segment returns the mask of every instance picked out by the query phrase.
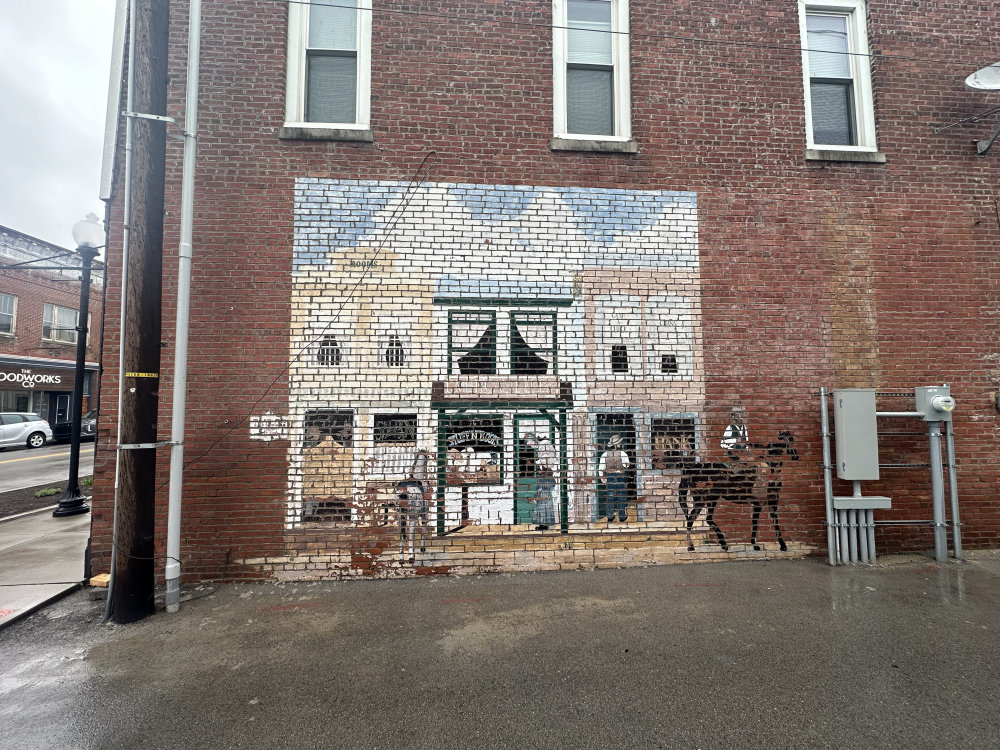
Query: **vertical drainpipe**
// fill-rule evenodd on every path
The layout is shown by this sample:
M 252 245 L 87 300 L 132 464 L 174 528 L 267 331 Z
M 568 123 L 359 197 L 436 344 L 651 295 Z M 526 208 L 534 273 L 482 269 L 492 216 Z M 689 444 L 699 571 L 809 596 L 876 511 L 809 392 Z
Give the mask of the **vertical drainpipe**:
M 193 205 L 196 145 L 201 21 L 201 0 L 190 0 L 189 17 L 183 163 L 177 295 L 176 325 L 172 413 L 165 578 L 166 587 L 165 600 L 167 612 L 173 613 L 179 610 L 180 588 L 180 533 L 183 480 L 183 449 L 186 402 L 191 263 L 193 254 L 192 243 Z
M 947 534 L 945 514 L 943 478 L 941 452 L 941 421 L 929 421 L 928 426 L 928 435 L 930 447 L 930 463 L 935 549 L 936 562 L 946 562 L 948 557 L 947 548 Z
M 837 566 L 837 526 L 835 513 L 833 505 L 832 476 L 828 406 L 826 387 L 821 387 L 820 392 L 821 421 L 824 483 L 827 531 L 828 553 L 828 561 L 831 566 Z
M 953 545 L 954 555 L 957 560 L 963 560 L 961 537 L 961 528 L 958 501 L 957 478 L 953 424 L 950 420 L 944 423 L 946 434 L 946 448 L 948 465 L 949 487 L 949 496 L 953 534 Z

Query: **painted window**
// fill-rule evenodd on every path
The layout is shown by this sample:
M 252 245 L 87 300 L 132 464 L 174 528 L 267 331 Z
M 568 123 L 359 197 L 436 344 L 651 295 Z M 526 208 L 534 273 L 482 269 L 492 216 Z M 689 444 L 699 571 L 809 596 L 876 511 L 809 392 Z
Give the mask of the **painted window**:
M 370 107 L 371 24 L 371 0 L 307 0 L 289 3 L 288 65 L 286 100 L 286 123 L 302 126 L 319 125 L 344 129 L 365 129 L 369 127 Z
M 638 377 L 642 375 L 642 306 L 640 298 L 626 295 L 607 295 L 596 298 L 597 311 L 598 345 L 597 352 L 599 373 L 604 376 L 621 377 Z
M 16 309 L 16 296 L 4 293 L 0 293 L 0 334 L 13 334 L 15 331 Z
M 631 136 L 630 124 L 629 57 L 629 12 L 627 0 L 554 0 L 554 129 L 556 137 L 620 140 L 628 140 Z
M 78 310 L 62 307 L 45 302 L 43 314 L 43 324 L 42 339 L 72 344 L 77 343 Z
M 650 424 L 651 451 L 650 456 L 651 469 L 657 470 L 676 469 L 695 460 L 696 442 L 695 421 L 694 417 L 652 417 Z
M 320 366 L 327 367 L 340 367 L 344 361 L 344 355 L 342 346 L 337 336 L 333 335 L 324 335 L 320 340 L 318 347 L 317 358 Z
M 502 417 L 490 415 L 455 418 L 450 419 L 446 433 L 447 457 L 447 485 L 457 485 L 484 484 L 489 485 L 502 483 L 502 471 L 504 447 Z
M 354 416 L 352 411 L 326 410 L 312 410 L 305 414 L 304 425 L 304 447 L 311 448 L 327 444 L 339 449 L 347 449 L 353 447 L 353 428 Z
M 597 368 L 599 377 L 624 378 L 689 379 L 693 376 L 694 354 L 693 342 L 694 330 L 692 305 L 687 299 L 674 295 L 656 295 L 643 299 L 637 296 L 619 295 L 595 296 L 597 332 Z
M 497 373 L 497 328 L 496 313 L 492 311 L 448 311 L 448 374 L 475 375 L 491 375 Z
M 405 476 L 410 473 L 417 447 L 418 418 L 415 413 L 404 414 L 394 413 L 372 415 L 373 455 L 375 462 L 372 468 L 372 473 L 387 476 Z
M 800 31 L 803 42 L 802 57 L 808 146 L 818 148 L 874 151 L 876 147 L 876 140 L 864 0 L 844 0 L 829 4 L 816 5 L 800 0 Z
M 511 312 L 510 317 L 510 371 L 512 375 L 542 375 L 551 374 L 556 371 L 557 334 L 555 313 L 541 313 Z

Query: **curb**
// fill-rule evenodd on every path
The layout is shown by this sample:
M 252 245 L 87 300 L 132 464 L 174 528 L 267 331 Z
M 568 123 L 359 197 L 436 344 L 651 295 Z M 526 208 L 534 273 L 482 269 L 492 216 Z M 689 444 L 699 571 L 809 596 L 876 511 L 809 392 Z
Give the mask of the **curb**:
M 45 607 L 57 601 L 82 588 L 83 584 L 81 581 L 76 583 L 67 585 L 67 588 L 13 615 L 8 618 L 0 618 L 0 631 L 14 623 L 19 621 L 35 613 Z
M 54 510 L 58 505 L 58 504 L 36 509 L 16 514 L 10 516 L 0 517 L 0 523 L 8 522 Z

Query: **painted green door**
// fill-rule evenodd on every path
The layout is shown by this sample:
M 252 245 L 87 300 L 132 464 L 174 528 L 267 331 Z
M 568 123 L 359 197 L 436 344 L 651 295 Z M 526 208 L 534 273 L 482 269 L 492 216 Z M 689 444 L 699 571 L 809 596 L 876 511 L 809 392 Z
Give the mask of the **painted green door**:
M 517 415 L 514 420 L 515 434 L 514 479 L 514 523 L 519 524 L 532 523 L 534 510 L 534 499 L 537 493 L 537 474 L 535 464 L 535 452 L 534 443 L 529 437 L 543 434 L 553 439 L 553 426 L 550 420 L 542 415 L 521 416 Z

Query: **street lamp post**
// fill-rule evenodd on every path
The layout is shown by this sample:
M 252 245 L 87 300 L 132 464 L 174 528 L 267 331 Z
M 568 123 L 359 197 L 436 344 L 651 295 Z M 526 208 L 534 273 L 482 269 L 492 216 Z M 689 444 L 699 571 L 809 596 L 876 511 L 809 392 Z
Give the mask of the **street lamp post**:
M 89 298 L 92 263 L 104 241 L 104 229 L 96 215 L 91 213 L 73 226 L 73 235 L 82 263 L 81 287 L 77 326 L 77 342 L 75 376 L 72 403 L 71 440 L 69 475 L 67 487 L 52 515 L 58 517 L 87 513 L 90 509 L 86 502 L 88 498 L 82 495 L 79 484 L 79 466 L 82 407 L 88 328 Z

